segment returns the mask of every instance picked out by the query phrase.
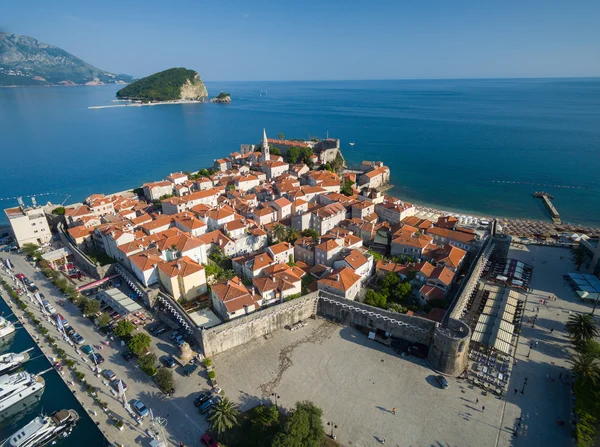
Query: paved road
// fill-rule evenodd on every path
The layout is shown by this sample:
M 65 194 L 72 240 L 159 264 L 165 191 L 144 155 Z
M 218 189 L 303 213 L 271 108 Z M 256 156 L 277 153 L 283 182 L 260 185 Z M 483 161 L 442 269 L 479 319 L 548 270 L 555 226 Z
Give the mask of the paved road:
M 153 411 L 154 415 L 167 419 L 166 434 L 172 445 L 178 445 L 182 441 L 188 446 L 196 445 L 200 436 L 207 429 L 208 424 L 193 405 L 193 399 L 197 392 L 209 387 L 202 371 L 190 377 L 182 377 L 182 367 L 175 368 L 176 393 L 168 398 L 163 395 L 150 378 L 137 367 L 134 359 L 128 362 L 119 354 L 125 349 L 115 340 L 99 351 L 106 360 L 101 366 L 114 371 L 118 377 L 123 379 L 129 387 L 126 393 L 127 400 L 141 399 Z M 92 413 L 92 419 L 100 422 L 100 428 L 108 435 L 109 439 L 117 441 L 123 445 L 149 445 L 149 439 L 145 432 L 148 427 L 148 422 L 138 427 L 133 417 L 127 413 L 117 396 L 112 393 L 107 381 L 94 375 L 91 363 L 84 354 L 78 355 L 75 350 L 59 337 L 57 329 L 48 323 L 44 324 L 56 338 L 59 345 L 74 360 L 78 362 L 78 370 L 85 372 L 87 381 L 100 390 L 101 399 L 109 403 L 109 409 L 123 418 L 127 425 L 123 431 L 119 431 L 110 423 L 97 405 L 86 395 L 78 384 L 69 387 L 74 390 L 86 409 L 93 409 L 97 414 L 96 418 Z M 78 308 L 66 300 L 64 307 L 58 306 L 58 301 L 65 298 L 48 280 L 20 255 L 11 255 L 10 258 L 15 266 L 15 273 L 21 272 L 34 281 L 44 295 L 69 322 L 73 328 L 85 338 L 86 344 L 100 346 L 108 339 L 97 330 L 89 319 L 83 318 Z M 168 340 L 168 332 L 161 338 L 153 337 L 153 349 L 159 357 L 164 354 L 174 354 L 177 350 Z M 34 306 L 28 308 L 41 318 L 41 311 Z
M 569 386 L 558 379 L 559 375 L 566 376 L 569 370 L 569 366 L 566 360 L 570 352 L 570 346 L 564 326 L 571 312 L 590 312 L 590 306 L 581 302 L 571 288 L 565 285 L 562 275 L 576 270 L 570 259 L 570 250 L 553 247 L 531 246 L 525 249 L 511 248 L 509 257 L 521 260 L 534 266 L 531 285 L 533 292 L 528 294 L 527 303 L 516 355 L 517 364 L 513 368 L 507 401 L 499 434 L 497 446 L 530 446 L 534 445 L 563 446 L 571 445 L 573 441 L 569 425 L 559 426 L 556 421 L 559 417 L 564 421 L 570 421 L 570 393 Z M 550 294 L 558 297 L 557 301 L 550 301 L 546 307 L 539 304 L 539 299 L 547 299 Z M 528 318 L 533 318 L 537 313 L 538 317 L 534 328 L 526 322 Z M 523 419 L 515 437 L 513 433 L 519 417 Z M 520 394 L 526 377 L 528 381 L 523 394 Z M 531 342 L 534 346 L 529 355 Z M 548 375 L 556 380 L 547 380 Z M 520 390 L 515 394 L 514 388 Z

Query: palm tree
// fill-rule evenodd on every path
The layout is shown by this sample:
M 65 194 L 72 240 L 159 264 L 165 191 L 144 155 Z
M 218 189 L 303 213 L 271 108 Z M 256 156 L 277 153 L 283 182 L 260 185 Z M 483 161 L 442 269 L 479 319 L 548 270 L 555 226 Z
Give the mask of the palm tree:
M 234 403 L 225 397 L 216 404 L 208 419 L 211 424 L 211 428 L 220 434 L 238 424 L 239 411 Z
M 596 360 L 592 355 L 583 353 L 578 353 L 566 361 L 572 364 L 572 368 L 577 377 L 583 381 L 589 381 L 594 385 L 600 377 L 600 369 Z
M 297 230 L 291 227 L 287 229 L 287 235 L 285 238 L 286 241 L 290 243 L 295 243 L 299 236 L 299 234 Z
M 569 318 L 566 324 L 566 328 L 572 341 L 577 345 L 581 344 L 581 343 L 599 336 L 600 334 L 600 330 L 592 315 L 590 314 L 572 314 Z
M 578 245 L 577 247 L 572 249 L 571 252 L 571 259 L 575 264 L 577 266 L 577 270 L 578 272 L 585 261 L 587 257 L 587 253 L 582 245 Z
M 287 228 L 283 225 L 279 223 L 273 227 L 273 235 L 277 240 L 281 242 L 282 240 L 283 242 L 286 237 L 287 233 Z

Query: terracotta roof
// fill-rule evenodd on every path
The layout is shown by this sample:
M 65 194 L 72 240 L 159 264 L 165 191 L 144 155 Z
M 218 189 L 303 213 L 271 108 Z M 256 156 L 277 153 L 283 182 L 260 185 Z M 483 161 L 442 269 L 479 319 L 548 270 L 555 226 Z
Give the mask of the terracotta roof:
M 299 141 L 287 140 L 271 139 L 267 139 L 268 143 L 273 144 L 286 146 L 295 147 L 301 147 L 306 148 L 311 146 L 311 145 L 305 142 Z
M 409 267 L 406 265 L 400 264 L 385 260 L 378 260 L 376 264 L 376 271 L 382 270 L 380 271 L 388 272 L 403 273 L 409 270 Z
M 325 252 L 329 252 L 340 248 L 340 246 L 336 241 L 332 239 L 328 239 L 315 247 L 315 249 L 319 249 L 321 251 Z
M 242 309 L 246 306 L 251 306 L 257 304 L 258 297 L 250 295 L 247 289 L 243 285 L 240 279 L 237 276 L 232 279 L 224 283 L 214 284 L 211 288 L 212 292 L 223 302 L 229 312 L 236 312 Z
M 140 271 L 144 272 L 153 268 L 163 262 L 163 260 L 160 256 L 161 252 L 154 248 L 138 253 L 129 256 L 130 261 L 138 267 Z
M 270 276 L 265 276 L 253 279 L 254 284 L 261 294 L 262 293 L 274 290 L 282 291 L 292 289 L 298 286 L 301 279 L 290 271 L 282 271 Z
M 427 230 L 427 234 L 433 235 L 446 238 L 450 240 L 461 242 L 467 244 L 473 243 L 475 238 L 474 235 L 456 231 L 449 230 L 444 228 L 432 227 Z
M 399 244 L 422 249 L 429 245 L 433 241 L 433 237 L 423 234 L 417 234 L 416 232 L 412 232 L 412 230 L 403 230 L 407 227 L 403 227 L 401 231 L 396 233 L 394 239 L 392 240 L 392 244 Z
M 354 270 L 356 270 L 368 263 L 367 258 L 359 251 L 354 249 L 345 254 L 343 258 L 345 262 L 349 264 L 350 267 Z
M 143 187 L 147 187 L 148 189 L 152 189 L 160 187 L 171 187 L 173 186 L 171 182 L 164 180 L 166 181 L 161 181 L 145 183 L 141 186 Z
M 441 289 L 437 287 L 429 285 L 423 285 L 419 291 L 422 295 L 424 295 L 430 300 L 437 300 L 445 298 L 445 292 Z
M 360 281 L 361 277 L 355 273 L 351 268 L 346 267 L 344 268 L 335 270 L 331 273 L 325 277 L 319 280 L 319 283 L 327 286 L 333 288 L 346 292 L 359 281 Z
M 218 195 L 221 193 L 219 189 L 213 188 L 208 190 L 198 191 L 184 196 L 178 197 L 172 197 L 161 201 L 164 203 L 179 204 L 210 197 Z
M 429 277 L 429 280 L 437 280 L 441 282 L 447 286 L 451 285 L 454 278 L 454 272 L 446 267 L 439 266 L 434 269 Z
M 74 227 L 68 229 L 68 232 L 75 240 L 89 236 L 94 232 L 94 228 L 89 228 L 83 225 L 82 226 L 78 226 Z
M 166 177 L 169 179 L 174 179 L 172 180 L 183 178 L 188 178 L 188 175 L 181 172 L 175 172 L 177 173 L 173 173 Z
M 254 257 L 252 265 L 252 270 L 255 271 L 270 265 L 274 262 L 273 258 L 267 253 L 263 253 Z
M 228 237 L 218 230 L 213 231 L 200 236 L 197 239 L 206 244 L 211 243 L 220 247 L 220 248 L 224 248 L 228 243 L 233 243 L 233 240 Z
M 280 198 L 272 202 L 276 204 L 281 208 L 291 205 L 292 203 L 287 198 L 283 197 Z
M 426 261 L 424 262 L 417 263 L 410 267 L 410 270 L 413 271 L 423 273 L 427 278 L 431 275 L 435 268 L 432 264 Z
M 466 255 L 466 251 L 454 246 L 447 244 L 444 248 L 439 250 L 436 254 L 435 259 L 439 262 L 443 262 L 447 266 L 456 269 L 459 265 Z
M 204 270 L 204 267 L 191 259 L 187 256 L 184 256 L 178 259 L 168 262 L 164 262 L 158 265 L 158 268 L 171 278 L 179 276 L 181 277 L 185 277 L 198 272 Z
M 370 179 L 371 179 L 377 176 L 385 174 L 389 172 L 389 168 L 384 166 L 376 168 L 375 169 L 365 174 L 364 175 Z
M 278 243 L 267 248 L 274 255 L 276 255 L 285 251 L 291 250 L 293 247 L 290 243 L 286 242 L 282 242 Z

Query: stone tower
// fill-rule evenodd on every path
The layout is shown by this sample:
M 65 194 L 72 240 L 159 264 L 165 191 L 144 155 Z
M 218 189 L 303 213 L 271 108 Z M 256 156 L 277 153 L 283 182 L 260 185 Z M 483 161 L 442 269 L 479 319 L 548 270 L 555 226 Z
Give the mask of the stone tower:
M 266 129 L 263 129 L 262 151 L 262 162 L 270 161 L 270 152 L 266 133 Z

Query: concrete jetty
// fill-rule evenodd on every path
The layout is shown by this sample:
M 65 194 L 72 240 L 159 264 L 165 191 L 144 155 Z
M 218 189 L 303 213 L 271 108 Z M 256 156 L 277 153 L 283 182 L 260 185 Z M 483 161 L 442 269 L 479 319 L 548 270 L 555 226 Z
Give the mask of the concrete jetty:
M 542 195 L 542 199 L 545 205 L 549 211 L 554 222 L 554 223 L 559 224 L 561 223 L 560 215 L 555 207 L 552 203 L 550 199 L 547 195 Z

